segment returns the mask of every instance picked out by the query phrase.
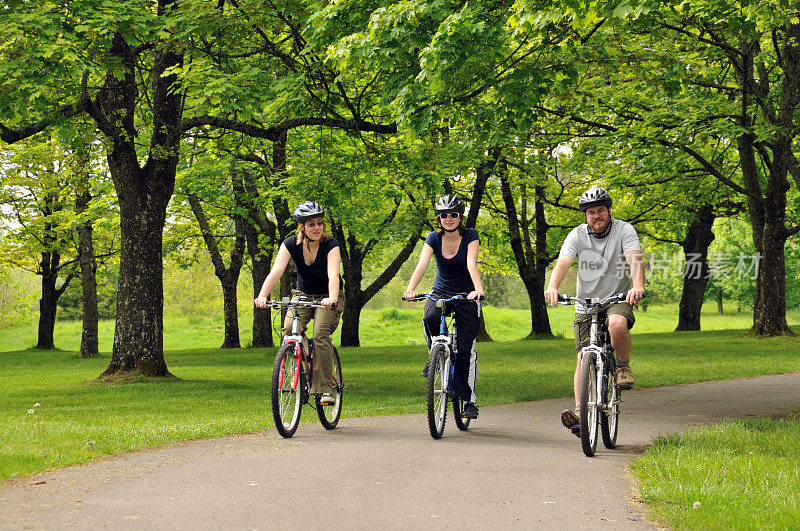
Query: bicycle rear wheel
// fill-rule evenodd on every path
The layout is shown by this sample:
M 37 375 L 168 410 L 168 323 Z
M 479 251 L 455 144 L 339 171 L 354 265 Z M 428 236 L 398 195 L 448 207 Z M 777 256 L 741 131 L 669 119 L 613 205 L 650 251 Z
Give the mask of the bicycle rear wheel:
M 271 406 L 273 417 L 277 431 L 285 438 L 292 437 L 299 425 L 302 407 L 302 392 L 305 380 L 303 372 L 296 362 L 295 346 L 290 343 L 280 347 L 276 355 L 273 368 L 271 388 Z
M 621 400 L 621 392 L 616 385 L 613 372 L 607 373 L 608 383 L 608 409 L 600 412 L 600 424 L 603 443 L 606 448 L 610 449 L 615 448 L 618 431 L 619 404 Z
M 320 404 L 320 397 L 316 396 L 316 408 L 319 419 L 324 428 L 330 430 L 336 427 L 340 418 L 342 409 L 343 387 L 341 364 L 338 352 L 334 346 L 334 353 L 332 377 L 333 379 L 332 393 L 335 401 L 333 405 L 329 405 L 325 406 Z
M 589 457 L 593 456 L 596 450 L 597 440 L 598 414 L 597 393 L 597 374 L 596 353 L 590 351 L 583 354 L 581 369 L 580 410 L 580 431 L 582 447 L 584 454 Z
M 452 401 L 453 409 L 454 416 L 456 425 L 460 431 L 466 431 L 469 427 L 471 419 L 462 417 L 463 408 L 465 403 L 463 400 L 457 397 L 453 397 Z
M 447 371 L 449 371 L 449 358 L 446 354 L 444 345 L 437 344 L 432 347 L 427 374 L 427 409 L 428 423 L 431 436 L 435 439 L 440 439 L 443 434 L 445 424 L 448 398 L 447 393 Z

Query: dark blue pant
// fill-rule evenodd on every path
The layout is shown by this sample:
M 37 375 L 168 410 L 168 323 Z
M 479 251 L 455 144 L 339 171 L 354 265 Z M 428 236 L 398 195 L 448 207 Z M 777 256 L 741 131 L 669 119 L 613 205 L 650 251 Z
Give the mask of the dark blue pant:
M 453 314 L 456 327 L 455 356 L 455 375 L 453 385 L 455 395 L 468 402 L 476 402 L 475 392 L 477 361 L 475 342 L 480 323 L 480 319 L 477 305 L 474 301 L 464 300 L 458 300 L 447 303 L 446 310 Z M 440 329 L 440 310 L 433 301 L 428 300 L 425 307 L 423 319 L 423 327 L 429 349 L 431 344 L 431 337 L 439 335 Z

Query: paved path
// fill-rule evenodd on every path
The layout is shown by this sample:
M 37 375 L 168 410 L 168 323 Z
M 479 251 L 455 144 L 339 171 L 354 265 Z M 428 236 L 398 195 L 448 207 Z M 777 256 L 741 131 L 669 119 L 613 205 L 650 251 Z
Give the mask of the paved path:
M 800 373 L 632 391 L 624 394 L 618 450 L 599 449 L 595 458 L 584 458 L 577 439 L 561 427 L 558 413 L 571 402 L 564 399 L 481 408 L 481 417 L 466 434 L 458 431 L 450 415 L 443 440 L 435 441 L 429 437 L 424 414 L 344 419 L 336 430 L 327 433 L 317 424 L 301 425 L 293 439 L 283 440 L 273 432 L 193 442 L 119 456 L 88 465 L 44 473 L 0 487 L 0 529 L 81 527 L 201 529 L 338 528 L 498 528 L 522 527 L 557 528 L 650 528 L 633 499 L 633 486 L 625 464 L 655 436 L 726 418 L 781 414 L 800 405 Z

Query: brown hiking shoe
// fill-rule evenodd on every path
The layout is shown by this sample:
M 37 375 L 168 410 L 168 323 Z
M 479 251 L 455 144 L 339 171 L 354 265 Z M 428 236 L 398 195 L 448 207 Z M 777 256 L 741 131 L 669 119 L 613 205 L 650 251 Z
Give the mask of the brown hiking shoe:
M 615 377 L 615 381 L 618 387 L 623 390 L 628 390 L 633 388 L 635 381 L 635 377 L 630 367 L 620 367 L 616 369 Z
M 580 421 L 576 413 L 571 410 L 567 409 L 562 412 L 561 417 L 562 424 L 574 434 L 580 438 Z

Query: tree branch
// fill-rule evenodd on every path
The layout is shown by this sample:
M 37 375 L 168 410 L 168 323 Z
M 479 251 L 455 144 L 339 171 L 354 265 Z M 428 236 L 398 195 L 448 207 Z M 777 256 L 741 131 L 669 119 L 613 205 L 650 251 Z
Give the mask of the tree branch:
M 86 102 L 82 100 L 76 103 L 64 105 L 51 116 L 43 119 L 35 123 L 16 129 L 11 129 L 0 123 L 0 140 L 10 144 L 23 140 L 43 131 L 59 120 L 74 117 L 87 111 Z
M 335 119 L 319 117 L 309 117 L 290 119 L 279 124 L 268 128 L 219 117 L 204 115 L 183 120 L 175 133 L 181 135 L 196 127 L 205 126 L 210 126 L 239 132 L 254 138 L 264 138 L 273 142 L 277 142 L 282 133 L 294 128 L 311 125 L 318 125 L 343 129 L 371 132 L 382 134 L 397 134 L 397 123 L 377 124 L 357 119 L 353 120 Z
M 402 266 L 408 259 L 415 248 L 419 240 L 419 231 L 414 231 L 409 238 L 401 251 L 379 277 L 374 280 L 362 293 L 362 300 L 365 305 L 367 302 L 395 276 Z M 421 230 L 425 220 L 418 226 Z

